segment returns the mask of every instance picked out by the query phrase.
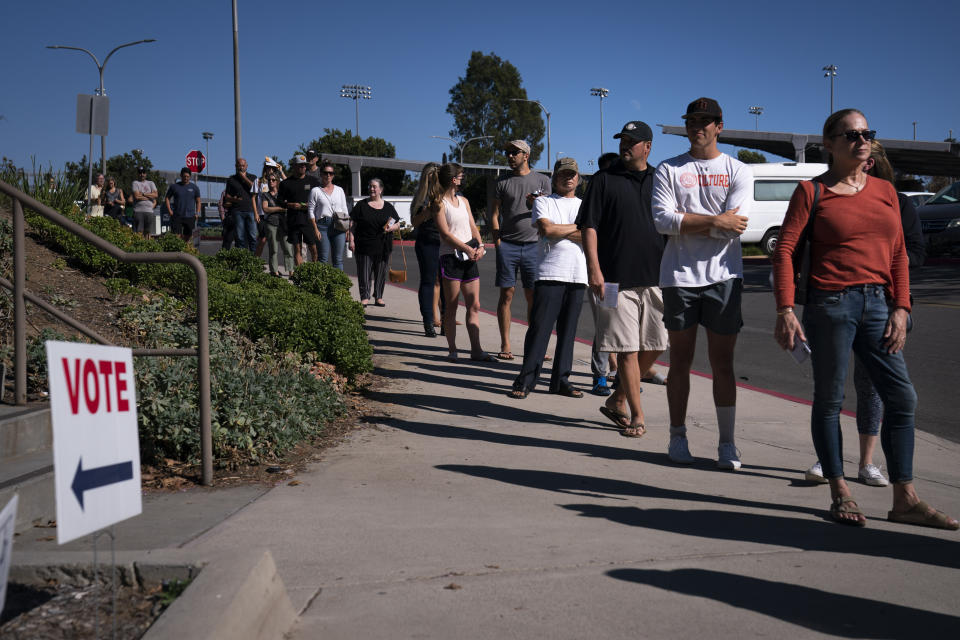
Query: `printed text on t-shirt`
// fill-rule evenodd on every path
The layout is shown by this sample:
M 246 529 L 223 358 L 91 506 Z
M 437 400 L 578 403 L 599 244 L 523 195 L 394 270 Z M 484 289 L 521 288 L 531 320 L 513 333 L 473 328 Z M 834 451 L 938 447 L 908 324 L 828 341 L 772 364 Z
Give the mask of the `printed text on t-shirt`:
M 727 174 L 697 174 L 690 172 L 684 172 L 679 178 L 681 186 L 685 188 L 692 188 L 696 186 L 707 187 L 711 186 L 729 188 L 730 184 L 730 176 Z

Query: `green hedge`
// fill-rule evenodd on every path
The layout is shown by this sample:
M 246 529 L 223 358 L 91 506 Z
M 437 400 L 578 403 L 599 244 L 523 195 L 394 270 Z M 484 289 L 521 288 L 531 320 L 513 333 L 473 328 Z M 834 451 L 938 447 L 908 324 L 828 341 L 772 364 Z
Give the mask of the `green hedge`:
M 207 269 L 210 318 L 236 327 L 252 340 L 268 338 L 280 348 L 304 355 L 309 353 L 336 367 L 339 372 L 351 378 L 372 369 L 372 351 L 363 327 L 364 319 L 362 307 L 350 297 L 351 280 L 343 273 L 325 264 L 307 263 L 297 268 L 292 279 L 296 286 L 263 272 L 263 261 L 243 249 L 233 249 L 211 256 L 199 256 Z M 195 295 L 195 274 L 185 265 L 123 264 L 38 215 L 30 213 L 26 218 L 40 239 L 66 254 L 78 268 L 109 278 L 114 291 L 120 289 L 115 280 L 124 279 L 134 286 L 168 291 L 181 300 L 192 303 Z M 161 251 L 185 251 L 189 246 L 175 235 L 167 234 L 155 239 L 146 239 L 108 216 L 84 221 L 82 214 L 66 214 L 72 219 L 123 250 L 130 252 Z

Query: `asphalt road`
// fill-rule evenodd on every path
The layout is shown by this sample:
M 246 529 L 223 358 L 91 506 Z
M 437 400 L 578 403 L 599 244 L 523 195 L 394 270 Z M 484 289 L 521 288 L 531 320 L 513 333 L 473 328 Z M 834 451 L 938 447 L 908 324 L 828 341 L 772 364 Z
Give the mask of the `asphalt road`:
M 909 336 L 905 352 L 909 370 L 919 397 L 917 423 L 919 428 L 960 443 L 960 395 L 957 388 L 960 353 L 955 331 L 960 321 L 960 263 L 944 261 L 914 271 L 911 276 L 914 299 L 914 329 Z M 738 342 L 735 366 L 739 382 L 752 387 L 806 400 L 812 399 L 812 378 L 809 362 L 799 365 L 774 343 L 775 306 L 769 282 L 770 267 L 765 260 L 747 260 L 743 304 L 744 326 Z M 499 293 L 493 285 L 495 272 L 494 254 L 491 250 L 480 262 L 481 305 L 484 310 L 495 312 Z M 589 305 L 585 302 L 578 327 L 578 338 L 593 340 L 594 326 Z M 693 367 L 697 371 L 710 374 L 705 345 L 706 338 L 702 330 Z M 416 288 L 419 275 L 413 247 L 409 245 L 406 249 L 408 269 L 407 287 Z M 847 380 L 844 410 L 855 411 L 856 399 L 851 373 Z M 514 300 L 512 310 L 515 319 L 526 321 L 526 306 L 519 294 Z M 515 352 L 522 352 L 523 331 L 514 329 L 512 343 Z M 345 267 L 348 273 L 356 275 L 355 261 L 347 258 Z M 400 254 L 396 247 L 393 268 L 400 268 Z M 664 353 L 659 360 L 668 366 L 670 353 Z M 490 351 L 498 350 L 499 344 L 483 345 Z M 389 305 L 389 290 L 384 294 Z M 588 368 L 588 362 L 576 364 Z

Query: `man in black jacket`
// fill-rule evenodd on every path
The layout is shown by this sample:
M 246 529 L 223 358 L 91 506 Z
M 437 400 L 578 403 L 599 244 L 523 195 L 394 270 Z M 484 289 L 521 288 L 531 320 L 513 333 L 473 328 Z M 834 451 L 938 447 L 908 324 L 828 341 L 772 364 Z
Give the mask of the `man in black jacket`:
M 236 162 L 236 173 L 227 180 L 224 197 L 224 201 L 233 217 L 236 229 L 237 247 L 248 249 L 251 253 L 255 251 L 257 238 L 257 231 L 259 220 L 256 204 L 251 192 L 257 176 L 247 172 L 247 161 L 243 158 L 238 158 Z

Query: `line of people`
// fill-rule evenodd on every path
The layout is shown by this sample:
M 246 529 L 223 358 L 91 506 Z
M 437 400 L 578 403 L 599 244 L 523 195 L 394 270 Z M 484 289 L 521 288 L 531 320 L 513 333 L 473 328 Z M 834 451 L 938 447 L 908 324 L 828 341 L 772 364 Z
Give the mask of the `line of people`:
M 498 323 L 501 331 L 500 359 L 511 359 L 509 306 L 519 271 L 530 310 L 522 366 L 509 395 L 523 400 L 537 384 L 552 329 L 557 326 L 557 344 L 548 391 L 574 398 L 584 395 L 569 382 L 576 322 L 587 289 L 595 307 L 597 353 L 616 353 L 618 385 L 599 410 L 628 437 L 641 437 L 646 431 L 640 386 L 658 356 L 669 348 L 670 370 L 666 383 L 669 420 L 668 459 L 679 464 L 693 464 L 686 425 L 691 369 L 700 325 L 705 329 L 718 428 L 717 467 L 735 472 L 742 465 L 735 438 L 737 389 L 733 363 L 737 337 L 742 327 L 743 266 L 740 236 L 747 227 L 752 179 L 750 167 L 718 150 L 718 138 L 723 129 L 723 113 L 717 101 L 703 97 L 689 103 L 684 118 L 690 149 L 653 169 L 648 163 L 654 137 L 648 124 L 629 121 L 618 134 L 619 158 L 592 178 L 581 203 L 575 194 L 580 172 L 571 158 L 557 160 L 551 186 L 516 170 L 530 150 L 524 141 L 512 141 L 506 149 L 517 185 L 499 182 L 491 219 L 497 250 Z M 865 483 L 881 486 L 870 455 L 877 425 L 893 486 L 893 506 L 886 516 L 892 521 L 950 529 L 960 528 L 957 521 L 919 500 L 912 479 L 915 395 L 902 355 L 910 309 L 908 257 L 903 230 L 913 231 L 917 216 L 902 208 L 879 151 L 862 113 L 848 108 L 832 115 L 824 125 L 823 143 L 830 156 L 828 172 L 798 186 L 788 209 L 773 264 L 777 312 L 776 339 L 785 350 L 809 340 L 815 387 L 810 427 L 820 467 L 816 470 L 831 489 L 830 517 L 837 522 L 862 526 L 866 521 L 843 477 L 839 416 L 848 359 L 852 349 L 878 397 L 863 403 L 864 423 L 871 423 L 858 475 Z M 451 360 L 457 359 L 455 316 L 458 296 L 463 293 L 471 359 L 493 361 L 479 344 L 479 273 L 475 263 L 486 255 L 468 203 L 458 192 L 463 168 L 454 164 L 425 167 L 415 224 L 428 241 L 417 240 L 421 271 L 420 306 L 428 336 L 434 313 L 431 290 L 438 272 L 446 302 L 443 321 Z M 809 299 L 805 301 L 803 324 L 794 316 L 795 253 L 800 251 L 806 237 L 810 244 Z M 890 182 L 868 175 L 876 166 Z

